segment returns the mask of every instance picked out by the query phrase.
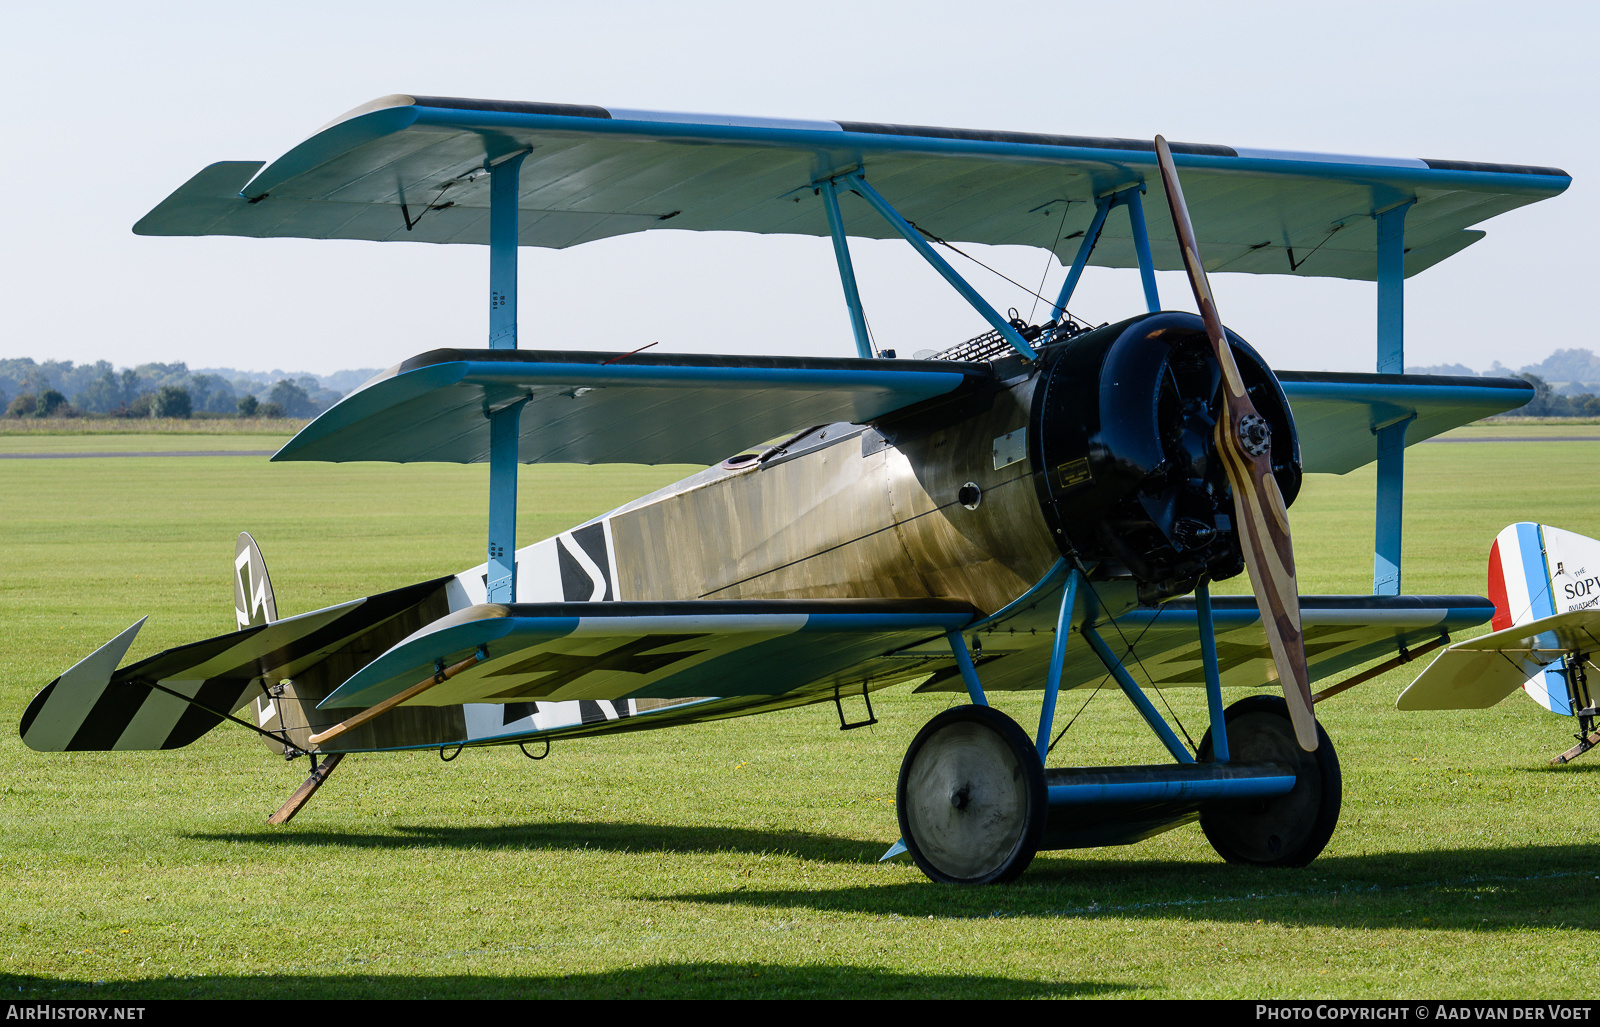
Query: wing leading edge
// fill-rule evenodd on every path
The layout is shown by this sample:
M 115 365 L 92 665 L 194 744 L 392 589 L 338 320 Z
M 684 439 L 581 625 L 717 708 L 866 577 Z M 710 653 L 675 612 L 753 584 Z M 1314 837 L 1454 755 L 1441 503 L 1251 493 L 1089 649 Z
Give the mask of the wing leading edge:
M 747 600 L 479 605 L 456 612 L 407 638 L 354 675 L 320 704 L 321 709 L 372 707 L 435 674 L 438 665 L 453 665 L 481 651 L 481 662 L 408 701 L 407 705 L 427 706 L 484 703 L 651 700 L 658 706 L 715 698 L 812 696 L 862 682 L 861 663 L 907 647 L 937 639 L 972 622 L 978 613 L 966 603 L 940 600 Z
M 1305 472 L 1344 473 L 1377 459 L 1378 430 L 1405 422 L 1405 445 L 1412 445 L 1464 424 L 1522 406 L 1534 397 L 1534 387 L 1525 380 L 1513 378 L 1282 371 L 1277 374 L 1291 405 Z

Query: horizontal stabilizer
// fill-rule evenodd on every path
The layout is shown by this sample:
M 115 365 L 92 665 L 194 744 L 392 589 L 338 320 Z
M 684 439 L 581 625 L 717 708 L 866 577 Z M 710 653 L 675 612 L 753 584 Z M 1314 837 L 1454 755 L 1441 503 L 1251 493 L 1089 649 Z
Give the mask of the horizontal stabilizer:
M 1371 374 L 1280 371 L 1277 376 L 1291 405 L 1305 472 L 1345 473 L 1377 459 L 1377 431 L 1407 421 L 1404 440 L 1408 446 L 1476 420 L 1523 406 L 1535 396 L 1532 384 L 1521 379 L 1456 376 Z
M 69 748 L 73 738 L 105 692 L 116 669 L 148 617 L 143 617 L 64 673 L 35 699 L 24 714 L 20 730 L 25 743 L 37 751 L 63 751 Z
M 156 750 L 178 748 L 196 740 L 261 692 L 262 681 L 273 684 L 325 659 L 347 641 L 413 608 L 453 580 L 444 578 L 249 628 L 170 649 L 116 671 L 142 620 L 40 691 L 26 709 L 19 729 L 25 743 L 38 751 Z
M 410 359 L 341 400 L 287 443 L 274 460 L 487 462 L 489 455 L 490 424 L 484 413 L 524 399 L 518 462 L 713 464 L 739 452 L 744 447 L 816 425 L 842 421 L 861 423 L 992 377 L 989 365 L 941 361 L 667 355 L 505 350 L 436 350 Z
M 1549 665 L 1574 652 L 1600 652 L 1600 610 L 1585 608 L 1534 620 L 1450 645 L 1399 696 L 1396 707 L 1401 710 L 1446 710 L 1486 708 L 1495 705 Z

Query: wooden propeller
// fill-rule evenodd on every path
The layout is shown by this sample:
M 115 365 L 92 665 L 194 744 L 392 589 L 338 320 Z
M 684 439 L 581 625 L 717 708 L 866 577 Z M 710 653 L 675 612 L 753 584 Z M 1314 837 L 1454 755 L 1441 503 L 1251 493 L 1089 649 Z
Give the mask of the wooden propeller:
M 1223 410 L 1216 427 L 1216 443 L 1232 489 L 1239 540 L 1298 742 L 1305 751 L 1316 751 L 1318 734 L 1310 693 L 1289 524 L 1282 495 L 1270 468 L 1271 429 L 1250 401 L 1217 312 L 1168 143 L 1158 134 L 1155 144 L 1165 192 L 1190 283 L 1223 379 Z

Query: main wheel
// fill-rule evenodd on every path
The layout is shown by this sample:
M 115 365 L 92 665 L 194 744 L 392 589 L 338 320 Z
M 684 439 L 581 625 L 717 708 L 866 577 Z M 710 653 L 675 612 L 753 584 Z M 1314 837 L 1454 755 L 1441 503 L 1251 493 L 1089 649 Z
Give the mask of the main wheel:
M 1216 851 L 1228 862 L 1264 866 L 1300 867 L 1309 863 L 1324 849 L 1336 826 L 1342 798 L 1342 781 L 1337 756 L 1325 730 L 1318 724 L 1318 750 L 1308 753 L 1299 747 L 1285 701 L 1279 696 L 1259 695 L 1240 700 L 1224 712 L 1231 761 L 1277 761 L 1293 767 L 1298 781 L 1287 794 L 1260 799 L 1218 801 L 1201 811 L 1200 826 Z M 1212 738 L 1208 730 L 1200 745 L 1199 760 L 1212 760 Z
M 1012 881 L 1030 864 L 1042 837 L 1047 817 L 1047 791 L 1042 763 L 1032 742 L 1013 720 L 990 707 L 970 705 L 948 709 L 931 720 L 912 741 L 903 760 L 897 786 L 897 811 L 902 837 L 915 862 L 931 880 L 948 883 L 983 884 Z

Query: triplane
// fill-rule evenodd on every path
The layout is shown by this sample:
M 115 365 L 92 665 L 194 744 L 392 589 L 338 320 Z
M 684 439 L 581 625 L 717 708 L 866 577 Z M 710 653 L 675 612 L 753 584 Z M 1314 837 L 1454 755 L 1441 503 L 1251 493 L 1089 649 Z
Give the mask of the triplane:
M 20 727 L 35 750 L 156 749 L 185 746 L 227 718 L 258 731 L 277 753 L 311 756 L 312 776 L 271 819 L 287 821 L 348 752 L 502 745 L 693 723 L 825 701 L 871 723 L 871 692 L 897 683 L 968 698 L 935 717 L 910 742 L 897 786 L 901 844 L 934 880 L 975 883 L 1012 880 L 1040 849 L 1128 843 L 1196 819 L 1226 860 L 1303 866 L 1329 841 L 1342 802 L 1338 758 L 1312 712 L 1312 681 L 1373 675 L 1490 618 L 1484 597 L 1400 594 L 1403 446 L 1528 400 L 1522 380 L 1402 375 L 1402 282 L 1482 237 L 1471 224 L 1565 190 L 1570 178 L 1553 169 L 872 124 L 684 115 L 563 105 L 389 96 L 352 111 L 272 163 L 224 162 L 202 170 L 136 225 L 139 234 L 325 238 L 489 244 L 489 348 L 430 350 L 380 375 L 303 429 L 273 459 L 489 462 L 488 558 L 483 566 L 310 613 L 280 619 L 259 549 L 241 535 L 235 570 L 239 630 L 119 667 L 137 623 L 38 693 Z M 516 258 L 520 244 L 558 248 L 652 228 L 784 233 L 831 237 L 857 356 L 791 358 L 518 350 Z M 1208 270 L 1376 280 L 1378 374 L 1274 372 L 1217 318 Z M 903 238 L 993 329 L 925 360 L 875 349 L 851 262 L 849 237 Z M 1374 594 L 1299 597 L 1286 513 L 1306 472 L 1342 472 L 1378 460 Z M 706 471 L 520 550 L 515 521 L 518 463 L 700 463 Z M 1173 758 L 1161 766 L 1045 768 L 1061 690 L 1095 684 L 1109 673 Z M 1043 324 L 1000 314 L 940 253 L 951 242 L 1034 245 L 1070 267 Z M 1082 325 L 1067 307 L 1089 263 L 1140 269 L 1148 312 L 1113 325 Z M 1192 751 L 1145 694 L 1171 684 L 1205 688 L 1211 728 Z M 1154 271 L 1185 269 L 1201 314 L 1161 311 Z M 1043 690 L 1042 712 L 1032 737 L 988 700 L 1010 690 Z M 1249 570 L 1255 598 L 1210 597 L 1208 583 Z M 1282 684 L 1283 698 L 1258 694 L 1225 708 L 1222 687 Z

